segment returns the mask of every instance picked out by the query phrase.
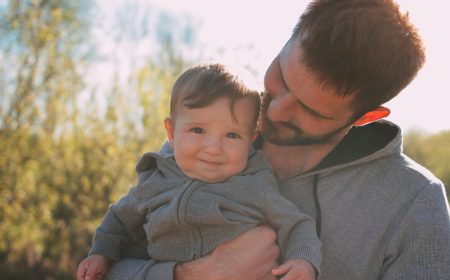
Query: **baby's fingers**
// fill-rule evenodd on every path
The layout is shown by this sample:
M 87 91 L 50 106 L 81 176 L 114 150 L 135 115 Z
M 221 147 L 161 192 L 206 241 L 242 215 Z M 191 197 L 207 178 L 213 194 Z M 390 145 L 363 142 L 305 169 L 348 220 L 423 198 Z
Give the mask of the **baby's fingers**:
M 95 271 L 91 269 L 88 269 L 87 271 L 84 279 L 87 280 L 97 280 L 97 276 Z
M 77 270 L 76 276 L 77 278 L 77 280 L 84 280 L 85 278 L 86 273 L 88 268 L 84 263 L 81 263 Z
M 84 279 L 87 280 L 99 280 L 103 279 L 104 273 L 105 275 L 106 270 L 104 270 L 102 266 L 99 267 L 91 266 L 87 269 L 87 271 Z
M 277 267 L 272 269 L 272 273 L 275 275 L 279 275 L 286 274 L 289 270 L 291 268 L 291 264 L 288 262 Z

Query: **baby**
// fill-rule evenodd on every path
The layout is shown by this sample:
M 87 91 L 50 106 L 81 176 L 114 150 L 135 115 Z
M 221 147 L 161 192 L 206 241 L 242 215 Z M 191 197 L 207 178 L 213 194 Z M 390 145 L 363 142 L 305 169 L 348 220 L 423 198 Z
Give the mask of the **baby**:
M 278 243 L 281 250 L 281 260 L 286 262 L 271 272 L 275 275 L 285 274 L 284 279 L 315 279 L 315 270 L 319 270 L 321 260 L 319 239 L 316 234 L 313 219 L 299 212 L 294 204 L 279 194 L 275 178 L 271 169 L 259 151 L 255 151 L 251 146 L 257 135 L 257 122 L 259 114 L 260 98 L 259 93 L 245 84 L 242 78 L 221 64 L 213 63 L 191 67 L 177 79 L 172 91 L 169 117 L 164 120 L 170 153 L 146 153 L 137 165 L 138 183 L 121 199 L 109 209 L 95 235 L 89 256 L 79 264 L 77 279 L 98 279 L 105 275 L 111 262 L 119 260 L 121 248 L 142 236 L 146 236 L 148 241 L 147 252 L 152 259 L 160 261 L 174 261 L 181 262 L 193 260 L 209 253 L 220 244 L 262 224 L 269 224 L 276 230 Z

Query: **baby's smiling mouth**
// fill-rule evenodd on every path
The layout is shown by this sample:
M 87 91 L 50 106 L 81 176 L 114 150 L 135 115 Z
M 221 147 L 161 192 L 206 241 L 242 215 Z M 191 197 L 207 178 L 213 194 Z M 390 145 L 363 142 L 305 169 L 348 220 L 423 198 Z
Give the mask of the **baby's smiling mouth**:
M 212 161 L 200 159 L 198 160 L 204 164 L 211 166 L 218 166 L 222 164 L 221 162 Z

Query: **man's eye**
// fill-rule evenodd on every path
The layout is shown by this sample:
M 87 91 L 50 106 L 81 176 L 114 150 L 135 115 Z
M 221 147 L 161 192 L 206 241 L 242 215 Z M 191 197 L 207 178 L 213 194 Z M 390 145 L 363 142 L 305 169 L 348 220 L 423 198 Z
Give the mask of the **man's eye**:
M 237 133 L 233 132 L 229 132 L 227 135 L 228 138 L 235 139 L 239 139 L 240 137 L 241 136 Z
M 204 129 L 197 127 L 193 128 L 190 130 L 190 131 L 197 134 L 201 134 L 204 133 Z

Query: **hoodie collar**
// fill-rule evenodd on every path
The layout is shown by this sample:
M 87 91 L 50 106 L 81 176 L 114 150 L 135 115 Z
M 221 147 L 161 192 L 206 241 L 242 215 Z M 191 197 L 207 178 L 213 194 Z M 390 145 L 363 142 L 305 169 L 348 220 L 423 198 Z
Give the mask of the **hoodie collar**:
M 363 126 L 353 127 L 335 148 L 323 159 L 319 165 L 315 167 L 312 171 L 320 170 L 334 166 L 345 164 L 357 161 L 364 158 L 371 159 L 376 158 L 378 154 L 386 155 L 398 151 L 401 146 L 401 135 L 400 128 L 392 123 L 385 121 L 379 121 Z M 388 144 L 393 144 L 390 148 Z M 379 151 L 385 151 L 382 153 Z

